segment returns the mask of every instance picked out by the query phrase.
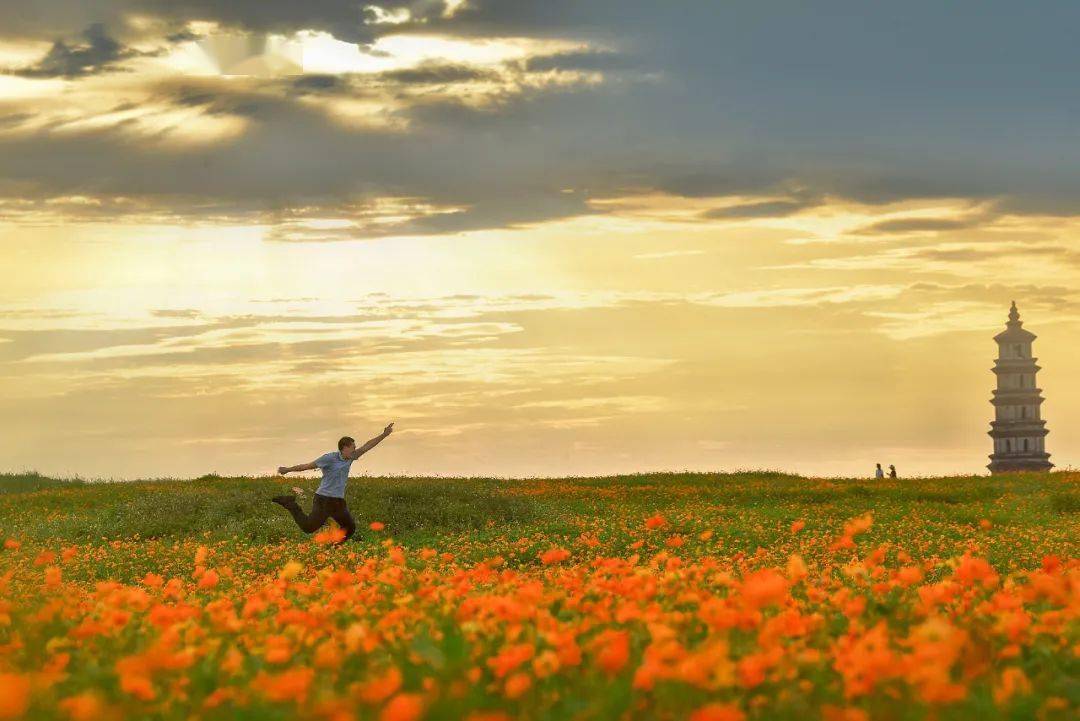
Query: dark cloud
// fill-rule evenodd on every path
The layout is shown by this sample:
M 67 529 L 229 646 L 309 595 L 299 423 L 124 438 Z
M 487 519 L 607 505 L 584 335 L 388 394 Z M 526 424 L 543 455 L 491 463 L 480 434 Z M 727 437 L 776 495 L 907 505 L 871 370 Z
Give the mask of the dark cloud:
M 917 303 L 921 306 L 924 302 L 961 301 L 1002 304 L 1014 299 L 1026 306 L 1031 305 L 1056 311 L 1080 311 L 1080 296 L 1072 289 L 1064 286 L 1023 284 L 991 283 L 945 284 L 925 282 L 911 284 L 904 292 L 899 304 Z
M 963 263 L 997 259 L 1004 257 L 1022 258 L 1036 256 L 1051 257 L 1063 262 L 1073 264 L 1080 263 L 1080 252 L 1072 248 L 1056 245 L 1014 245 L 1006 248 L 990 246 L 934 247 L 920 249 L 914 253 L 915 257 L 935 261 Z
M 877 222 L 855 230 L 854 233 L 868 235 L 931 232 L 946 232 L 974 228 L 979 226 L 985 222 L 986 218 L 902 218 Z
M 442 2 L 382 2 L 380 8 L 410 8 L 414 22 L 381 25 L 355 2 L 258 0 L 118 0 L 96 3 L 43 0 L 32 15 L 0 7 L 0 27 L 10 34 L 71 37 L 70 23 L 105 22 L 115 43 L 126 43 L 135 30 L 124 18 L 137 13 L 177 32 L 189 19 L 209 20 L 258 33 L 318 29 L 361 44 L 388 33 L 433 33 L 464 36 L 553 38 L 613 49 L 556 53 L 522 61 L 529 72 L 549 68 L 615 70 L 628 64 L 657 80 L 502 93 L 495 102 L 474 108 L 432 92 L 406 98 L 408 85 L 472 83 L 489 72 L 447 62 L 372 78 L 383 87 L 401 86 L 394 128 L 349 127 L 316 108 L 319 96 L 365 94 L 364 78 L 319 76 L 282 81 L 273 93 L 254 79 L 196 87 L 175 103 L 251 120 L 243 135 L 179 154 L 161 150 L 158 138 L 140 139 L 115 128 L 88 130 L 82 135 L 0 136 L 0 184 L 32 198 L 70 193 L 132 197 L 183 213 L 255 212 L 389 195 L 425 198 L 433 203 L 465 207 L 467 212 L 418 221 L 433 231 L 537 222 L 588 208 L 582 198 L 654 189 L 689 196 L 765 196 L 779 199 L 714 210 L 714 217 L 756 217 L 797 212 L 813 201 L 787 192 L 796 186 L 813 196 L 879 203 L 926 198 L 966 198 L 994 205 L 997 212 L 1080 214 L 1080 97 L 1075 92 L 1075 43 L 1068 29 L 1080 24 L 1080 5 L 1050 1 L 1041 13 L 1026 12 L 1009 2 L 988 2 L 976 16 L 951 4 L 919 1 L 833 10 L 786 3 L 782 12 L 766 4 L 680 3 L 678 11 L 639 1 L 474 0 L 448 19 Z M 53 72 L 106 67 L 121 49 L 100 47 L 93 62 L 62 60 L 83 45 L 65 45 L 51 62 Z M 883 227 L 868 232 L 930 232 L 930 227 Z M 583 194 L 567 200 L 558 194 L 565 187 Z M 1006 59 L 1000 48 L 1018 48 Z
M 206 115 L 236 115 L 251 118 L 268 117 L 289 107 L 292 103 L 278 93 L 268 93 L 257 85 L 231 87 L 227 80 L 216 78 L 207 80 L 189 79 L 160 82 L 150 88 L 153 97 L 167 105 L 200 108 Z M 264 85 L 277 87 L 285 85 L 288 81 L 266 81 Z
M 193 309 L 157 309 L 151 312 L 156 317 L 186 319 L 194 319 L 200 317 L 200 311 Z
M 406 85 L 417 84 L 447 84 L 462 83 L 498 79 L 499 75 L 495 71 L 462 64 L 450 64 L 428 63 L 413 68 L 384 72 L 377 76 L 379 80 Z
M 807 199 L 803 200 L 791 199 L 785 200 L 767 201 L 748 203 L 713 209 L 704 212 L 702 216 L 707 219 L 748 219 L 766 217 L 779 217 L 791 215 L 806 209 L 820 205 L 822 201 L 818 199 Z
M 13 74 L 25 77 L 48 78 L 58 77 L 73 78 L 112 70 L 117 63 L 139 53 L 125 47 L 108 35 L 105 26 L 96 22 L 82 32 L 83 43 L 76 45 L 70 45 L 61 40 L 57 40 L 45 56 L 32 66 L 9 70 Z
M 31 113 L 7 113 L 9 114 L 0 115 L 0 129 L 7 127 L 20 125 L 33 118 L 35 114 Z
M 635 66 L 634 62 L 626 54 L 604 50 L 595 51 L 580 51 L 566 52 L 532 57 L 527 59 L 522 65 L 527 72 L 540 72 L 556 70 L 565 71 L 611 71 L 624 70 Z
M 292 81 L 293 88 L 302 91 L 328 91 L 341 89 L 347 85 L 347 82 L 341 77 L 334 75 L 316 75 L 303 75 L 296 78 Z
M 370 43 L 380 34 L 374 13 L 367 3 L 350 0 L 304 0 L 298 3 L 287 0 L 130 0 L 127 4 L 149 14 L 177 21 L 208 20 L 216 21 L 226 27 L 266 33 L 289 33 L 305 29 L 328 32 L 347 42 Z M 442 4 L 435 2 L 414 2 L 398 0 L 381 0 L 374 4 L 391 11 L 401 8 L 414 8 L 420 18 L 441 12 Z

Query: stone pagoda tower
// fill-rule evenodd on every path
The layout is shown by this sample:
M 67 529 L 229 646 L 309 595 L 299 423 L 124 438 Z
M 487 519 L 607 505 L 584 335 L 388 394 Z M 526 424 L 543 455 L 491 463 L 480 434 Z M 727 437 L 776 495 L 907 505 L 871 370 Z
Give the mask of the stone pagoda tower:
M 1032 344 L 1036 336 L 1023 328 L 1015 302 L 1011 306 L 1006 330 L 995 336 L 999 351 L 993 370 L 998 381 L 991 402 L 995 408 L 995 420 L 991 422 L 992 430 L 988 432 L 994 441 L 994 453 L 990 456 L 991 462 L 988 467 L 992 473 L 1015 471 L 1047 471 L 1053 467 L 1045 450 L 1044 439 L 1048 432 L 1040 415 L 1040 407 L 1044 400 L 1036 383 L 1036 373 L 1040 369 L 1032 355 Z

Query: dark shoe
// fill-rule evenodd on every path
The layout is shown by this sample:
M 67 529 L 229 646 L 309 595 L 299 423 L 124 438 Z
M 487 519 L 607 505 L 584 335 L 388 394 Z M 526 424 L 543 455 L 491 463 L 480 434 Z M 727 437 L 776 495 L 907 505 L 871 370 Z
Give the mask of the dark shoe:
M 296 497 L 293 495 L 282 495 L 271 498 L 271 501 L 284 507 L 296 504 Z

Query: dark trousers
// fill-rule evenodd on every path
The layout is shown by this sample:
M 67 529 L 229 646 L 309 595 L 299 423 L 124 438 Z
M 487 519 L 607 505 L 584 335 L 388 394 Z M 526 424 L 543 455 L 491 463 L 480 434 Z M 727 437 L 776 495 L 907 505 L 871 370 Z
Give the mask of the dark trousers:
M 349 539 L 354 533 L 356 529 L 356 524 L 348 509 L 345 499 L 329 497 L 315 494 L 311 514 L 305 514 L 295 500 L 290 504 L 283 506 L 289 511 L 300 528 L 307 533 L 313 533 L 323 526 L 329 518 L 333 518 L 345 532 L 345 537 L 342 542 Z

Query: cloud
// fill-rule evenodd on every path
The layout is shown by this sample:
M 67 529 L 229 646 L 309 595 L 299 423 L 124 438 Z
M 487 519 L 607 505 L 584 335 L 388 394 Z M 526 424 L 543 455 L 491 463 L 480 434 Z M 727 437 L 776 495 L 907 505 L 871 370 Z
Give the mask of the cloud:
M 987 222 L 987 217 L 980 216 L 975 218 L 903 218 L 880 221 L 858 228 L 851 232 L 864 235 L 945 232 L 975 228 Z
M 791 215 L 819 205 L 824 201 L 817 198 L 806 198 L 804 199 L 792 199 L 772 200 L 740 204 L 711 209 L 702 213 L 702 217 L 709 220 L 724 219 L 748 219 L 768 217 L 781 217 Z
M 297 90 L 315 92 L 340 90 L 348 85 L 348 81 L 338 75 L 328 74 L 312 74 L 297 76 L 292 82 L 293 88 Z
M 108 35 L 104 25 L 95 22 L 82 32 L 83 43 L 78 45 L 69 45 L 61 40 L 57 40 L 45 56 L 34 65 L 8 70 L 15 75 L 31 78 L 74 78 L 113 70 L 122 61 L 140 54 L 124 46 Z
M 1027 50 L 1023 62 L 1001 66 L 996 44 L 968 32 L 960 17 L 934 4 L 906 4 L 901 34 L 910 41 L 913 27 L 930 28 L 916 40 L 935 61 L 907 57 L 889 38 L 891 10 L 860 10 L 842 18 L 795 8 L 780 17 L 766 8 L 734 9 L 717 3 L 689 2 L 678 12 L 660 12 L 645 2 L 470 2 L 448 14 L 445 2 L 378 2 L 381 12 L 334 0 L 292 3 L 275 0 L 119 0 L 91 4 L 44 0 L 32 16 L 0 9 L 0 26 L 21 37 L 70 37 L 73 22 L 110 29 L 95 42 L 63 46 L 37 72 L 77 73 L 65 97 L 0 102 L 0 191 L 11 197 L 125 197 L 181 222 L 233 212 L 270 215 L 280 209 L 355 202 L 358 197 L 410 197 L 467 210 L 417 220 L 415 232 L 448 232 L 536 223 L 596 209 L 581 199 L 649 191 L 741 201 L 707 210 L 704 221 L 796 216 L 824 198 L 879 204 L 926 198 L 967 198 L 1004 212 L 1080 214 L 1080 143 L 1071 143 L 1072 78 L 1060 64 L 1073 40 L 1061 30 L 997 4 L 979 18 L 989 28 L 1008 29 Z M 407 38 L 527 47 L 522 58 L 485 65 L 438 57 L 387 71 L 220 83 L 184 76 L 192 91 L 170 95 L 161 78 L 123 54 L 195 37 L 194 21 L 249 34 L 319 32 L 363 45 L 358 54 L 367 60 L 376 40 Z M 867 235 L 958 230 L 914 220 L 887 220 L 861 231 Z M 107 69 L 139 67 L 108 88 L 90 85 Z M 610 82 L 606 74 L 629 69 L 664 82 Z M 996 73 L 1000 88 L 969 82 L 973 73 Z M 546 75 L 566 75 L 565 84 L 545 84 Z M 717 72 L 716 48 L 722 48 L 724 72 Z M 544 43 L 579 48 L 551 52 Z M 578 197 L 560 198 L 563 188 L 574 188 Z
M 609 50 L 585 50 L 581 51 L 570 51 L 530 57 L 524 61 L 523 66 L 527 72 L 565 71 L 585 71 L 606 72 L 623 70 L 636 67 L 636 63 L 626 54 Z
M 462 64 L 441 64 L 428 62 L 415 67 L 379 73 L 377 80 L 407 85 L 419 84 L 424 85 L 436 85 L 497 80 L 501 76 L 493 70 Z

